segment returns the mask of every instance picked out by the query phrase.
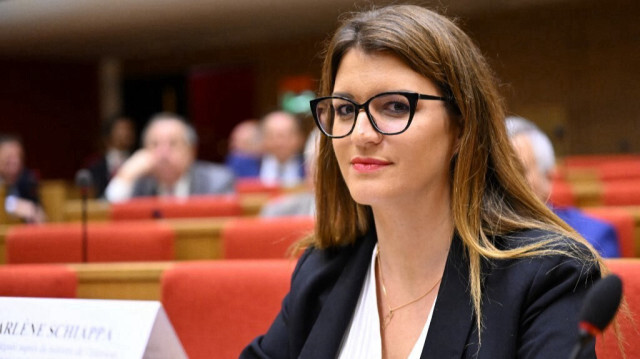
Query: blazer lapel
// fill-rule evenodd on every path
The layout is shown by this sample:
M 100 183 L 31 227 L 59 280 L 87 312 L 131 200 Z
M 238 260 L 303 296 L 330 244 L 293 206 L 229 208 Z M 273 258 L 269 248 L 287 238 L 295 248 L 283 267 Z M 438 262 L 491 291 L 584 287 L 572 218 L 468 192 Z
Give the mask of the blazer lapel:
M 445 358 L 461 358 L 465 350 L 469 335 L 474 321 L 473 308 L 468 285 L 469 281 L 468 262 L 465 256 L 462 244 L 459 238 L 454 237 L 443 275 L 431 322 L 421 357 L 422 359 Z
M 335 358 L 340 347 L 343 338 L 353 315 L 370 262 L 376 239 L 375 231 L 371 230 L 362 240 L 352 259 L 348 261 L 343 271 L 323 306 L 311 331 L 300 353 L 299 358 Z

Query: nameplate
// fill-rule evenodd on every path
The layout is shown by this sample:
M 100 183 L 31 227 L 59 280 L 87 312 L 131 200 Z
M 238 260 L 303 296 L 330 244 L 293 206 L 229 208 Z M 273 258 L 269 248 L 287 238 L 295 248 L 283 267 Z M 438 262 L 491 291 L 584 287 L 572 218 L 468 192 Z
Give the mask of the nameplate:
M 172 359 L 181 359 L 187 357 L 167 316 L 160 302 L 148 301 L 30 298 L 13 298 L 5 297 L 0 299 L 0 359 Z

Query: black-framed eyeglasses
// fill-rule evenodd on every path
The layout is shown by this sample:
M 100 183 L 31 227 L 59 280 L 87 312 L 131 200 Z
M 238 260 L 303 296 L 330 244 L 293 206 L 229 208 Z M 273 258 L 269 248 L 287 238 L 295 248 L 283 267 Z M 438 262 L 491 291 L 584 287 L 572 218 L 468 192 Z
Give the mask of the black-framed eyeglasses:
M 383 92 L 372 97 L 362 104 L 357 103 L 350 99 L 338 96 L 321 97 L 310 101 L 311 111 L 317 125 L 324 134 L 331 138 L 342 138 L 351 134 L 355 126 L 357 115 L 363 108 L 370 122 L 375 130 L 384 135 L 395 135 L 400 134 L 407 130 L 411 123 L 415 112 L 418 100 L 429 100 L 450 101 L 444 97 L 408 92 Z

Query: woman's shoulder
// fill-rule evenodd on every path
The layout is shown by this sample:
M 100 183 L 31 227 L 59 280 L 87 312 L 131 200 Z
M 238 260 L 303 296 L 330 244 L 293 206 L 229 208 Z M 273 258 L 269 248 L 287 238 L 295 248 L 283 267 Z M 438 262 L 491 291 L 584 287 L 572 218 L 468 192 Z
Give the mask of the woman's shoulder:
M 521 254 L 510 258 L 491 261 L 488 269 L 490 272 L 503 271 L 513 272 L 521 278 L 528 276 L 532 280 L 562 280 L 571 278 L 576 281 L 584 281 L 591 282 L 600 276 L 600 268 L 597 256 L 593 250 L 589 248 L 587 244 L 559 233 L 540 229 L 527 229 L 514 232 L 496 238 L 496 246 L 505 251 L 515 251 L 522 250 Z
M 357 239 L 352 243 L 340 245 L 322 249 L 312 246 L 306 249 L 300 258 L 294 272 L 294 280 L 298 280 L 307 281 L 311 278 L 315 278 L 319 276 L 327 276 L 334 277 L 340 274 L 348 262 L 353 262 L 354 257 L 359 257 L 359 253 L 363 252 L 367 252 L 368 249 L 372 250 L 375 243 L 371 244 L 369 239 L 365 236 Z
M 530 250 L 540 254 L 534 257 L 560 256 L 561 257 L 565 256 L 587 261 L 592 262 L 596 260 L 596 254 L 586 243 L 559 233 L 543 229 L 524 229 L 495 237 L 494 244 L 501 250 L 511 251 L 520 249 L 525 250 Z

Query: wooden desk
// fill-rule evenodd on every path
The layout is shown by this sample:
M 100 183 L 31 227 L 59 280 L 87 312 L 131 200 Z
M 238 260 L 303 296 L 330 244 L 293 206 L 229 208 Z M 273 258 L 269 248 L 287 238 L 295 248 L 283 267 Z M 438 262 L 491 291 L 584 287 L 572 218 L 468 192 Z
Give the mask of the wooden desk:
M 2 265 L 6 264 L 6 234 L 11 225 L 0 225 L 0 265 Z
M 253 216 L 258 215 L 263 205 L 271 198 L 269 194 L 263 193 L 251 193 L 249 194 L 243 194 L 239 195 L 240 203 L 243 209 L 243 214 L 247 216 Z M 103 200 L 89 200 L 87 210 L 88 220 L 93 221 L 105 221 L 110 220 L 110 203 Z M 80 221 L 82 213 L 82 200 L 74 199 L 72 200 L 67 200 L 64 204 L 64 215 L 63 217 L 65 221 Z
M 581 182 L 573 183 L 571 186 L 576 202 L 576 207 L 593 207 L 602 206 L 602 198 L 603 190 L 601 182 L 586 182 Z
M 226 218 L 217 217 L 213 218 L 177 219 L 162 219 L 161 221 L 168 223 L 174 230 L 176 234 L 175 245 L 176 260 L 187 260 L 220 259 L 222 256 L 222 246 L 221 235 L 224 225 L 230 218 Z
M 634 227 L 635 245 L 636 251 L 635 255 L 636 257 L 640 257 L 640 206 L 624 206 L 626 207 L 621 207 L 631 212 L 633 216 L 634 220 Z
M 40 182 L 40 188 L 39 188 L 42 206 L 47 216 L 47 221 L 52 222 L 61 222 L 65 220 L 64 215 L 64 206 L 65 202 L 72 190 L 72 186 L 63 180 L 45 180 Z
M 221 232 L 225 224 L 230 218 L 219 217 L 209 218 L 163 219 L 159 220 L 168 224 L 173 228 L 176 234 L 175 241 L 175 260 L 189 260 L 220 259 L 222 256 Z M 0 225 L 0 265 L 6 263 L 6 233 L 12 225 Z
M 87 200 L 87 217 L 89 221 L 106 221 L 110 219 L 110 205 L 108 202 L 101 200 Z M 64 220 L 68 222 L 81 221 L 82 217 L 82 201 L 77 199 L 73 200 L 67 200 L 64 204 Z
M 172 266 L 173 262 L 136 262 L 134 263 L 102 263 L 68 264 L 69 268 L 76 273 L 78 281 L 77 298 L 98 299 L 156 300 L 161 300 L 161 276 L 164 271 Z

